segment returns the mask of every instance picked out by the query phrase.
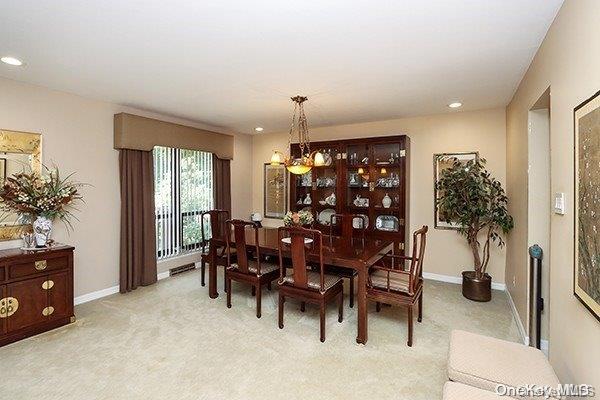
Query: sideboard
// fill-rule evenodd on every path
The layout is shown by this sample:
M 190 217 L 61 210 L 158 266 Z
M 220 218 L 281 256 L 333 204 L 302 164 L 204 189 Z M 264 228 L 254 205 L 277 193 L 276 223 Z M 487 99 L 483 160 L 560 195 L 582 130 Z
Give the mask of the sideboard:
M 0 346 L 59 327 L 74 321 L 73 276 L 73 253 L 74 247 L 61 245 L 48 250 L 34 252 L 17 249 L 0 250 Z

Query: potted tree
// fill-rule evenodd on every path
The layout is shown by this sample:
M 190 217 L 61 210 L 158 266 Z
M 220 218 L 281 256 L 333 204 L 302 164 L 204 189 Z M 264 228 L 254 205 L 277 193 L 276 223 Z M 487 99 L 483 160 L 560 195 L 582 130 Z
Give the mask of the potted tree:
M 443 171 L 437 183 L 438 197 L 436 201 L 439 213 L 444 216 L 445 220 L 456 226 L 460 234 L 465 237 L 473 256 L 473 270 L 462 272 L 462 293 L 466 298 L 477 301 L 491 301 L 491 276 L 486 272 L 490 257 L 490 249 L 493 243 L 500 247 L 504 247 L 504 241 L 501 235 L 506 235 L 514 226 L 513 218 L 509 214 L 507 208 L 508 199 L 501 185 L 485 168 L 486 159 L 476 159 L 465 162 L 455 158 L 451 167 Z

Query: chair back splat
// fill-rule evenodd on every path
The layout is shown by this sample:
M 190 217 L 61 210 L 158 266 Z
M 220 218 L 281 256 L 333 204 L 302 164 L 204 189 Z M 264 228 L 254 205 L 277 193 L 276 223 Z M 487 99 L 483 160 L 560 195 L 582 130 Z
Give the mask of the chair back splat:
M 201 225 L 201 237 L 203 249 L 208 242 L 205 231 L 205 216 L 208 215 L 211 233 L 211 237 L 221 239 L 225 239 L 226 227 L 226 221 L 229 220 L 229 211 L 225 210 L 216 209 L 203 212 L 200 219 Z
M 261 275 L 261 261 L 258 236 L 258 227 L 254 222 L 250 222 L 236 219 L 226 221 L 226 231 L 225 235 L 227 246 L 227 266 L 231 266 L 231 252 L 232 248 L 235 248 L 238 268 L 239 271 L 248 274 L 249 272 L 249 261 L 247 251 L 246 233 L 249 230 L 246 228 L 251 227 L 253 231 L 256 246 L 255 249 L 257 275 Z M 231 245 L 231 237 L 232 233 L 233 234 L 235 244 Z
M 320 279 L 320 290 L 325 291 L 324 280 L 323 251 L 322 238 L 322 234 L 319 230 L 307 229 L 300 227 L 280 227 L 278 230 L 278 238 L 280 270 L 280 283 L 285 279 L 284 256 L 290 252 L 291 254 L 293 281 L 293 286 L 304 289 L 308 289 L 308 277 L 306 256 L 306 252 L 309 251 L 320 259 L 318 263 Z M 281 240 L 288 236 L 291 240 L 290 244 L 285 243 Z M 307 244 L 304 239 L 312 239 L 311 243 Z

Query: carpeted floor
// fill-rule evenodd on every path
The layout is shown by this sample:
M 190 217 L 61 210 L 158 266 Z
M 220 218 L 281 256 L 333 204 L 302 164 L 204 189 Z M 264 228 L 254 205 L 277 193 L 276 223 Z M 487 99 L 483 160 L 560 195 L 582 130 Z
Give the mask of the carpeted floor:
M 106 400 L 131 399 L 338 399 L 393 399 L 430 400 L 440 398 L 442 386 L 446 379 L 446 362 L 449 334 L 452 329 L 462 329 L 516 341 L 518 332 L 505 294 L 496 290 L 490 303 L 475 303 L 462 298 L 459 285 L 426 281 L 423 322 L 416 325 L 413 348 L 406 347 L 406 312 L 402 309 L 385 307 L 378 315 L 371 303 L 369 317 L 369 343 L 365 346 L 356 344 L 356 313 L 345 304 L 345 320 L 338 324 L 335 305 L 330 306 L 327 319 L 327 341 L 319 342 L 318 310 L 308 305 L 304 314 L 292 300 L 286 303 L 285 327 L 282 331 L 277 328 L 276 290 L 263 296 L 262 319 L 255 318 L 254 300 L 248 287 L 233 283 L 233 309 L 227 309 L 223 292 L 216 301 L 208 299 L 208 287 L 201 287 L 199 270 L 160 281 L 157 285 L 139 289 L 127 295 L 114 295 L 76 307 L 77 323 L 1 348 L 0 398 L 14 400 L 49 399 Z

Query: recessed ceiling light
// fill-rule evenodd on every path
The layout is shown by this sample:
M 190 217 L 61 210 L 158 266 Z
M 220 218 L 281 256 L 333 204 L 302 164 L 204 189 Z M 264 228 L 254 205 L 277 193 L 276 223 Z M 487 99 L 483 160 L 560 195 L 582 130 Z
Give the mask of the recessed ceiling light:
M 257 132 L 261 132 L 265 129 L 261 127 L 257 127 L 253 129 Z
M 447 107 L 452 108 L 458 108 L 462 106 L 462 103 L 460 102 L 453 102 L 447 105 L 449 106 Z
M 15 66 L 22 66 L 23 64 L 24 63 L 20 60 L 16 58 L 8 56 L 3 56 L 5 57 L 0 58 L 0 62 L 1 61 L 7 64 Z

